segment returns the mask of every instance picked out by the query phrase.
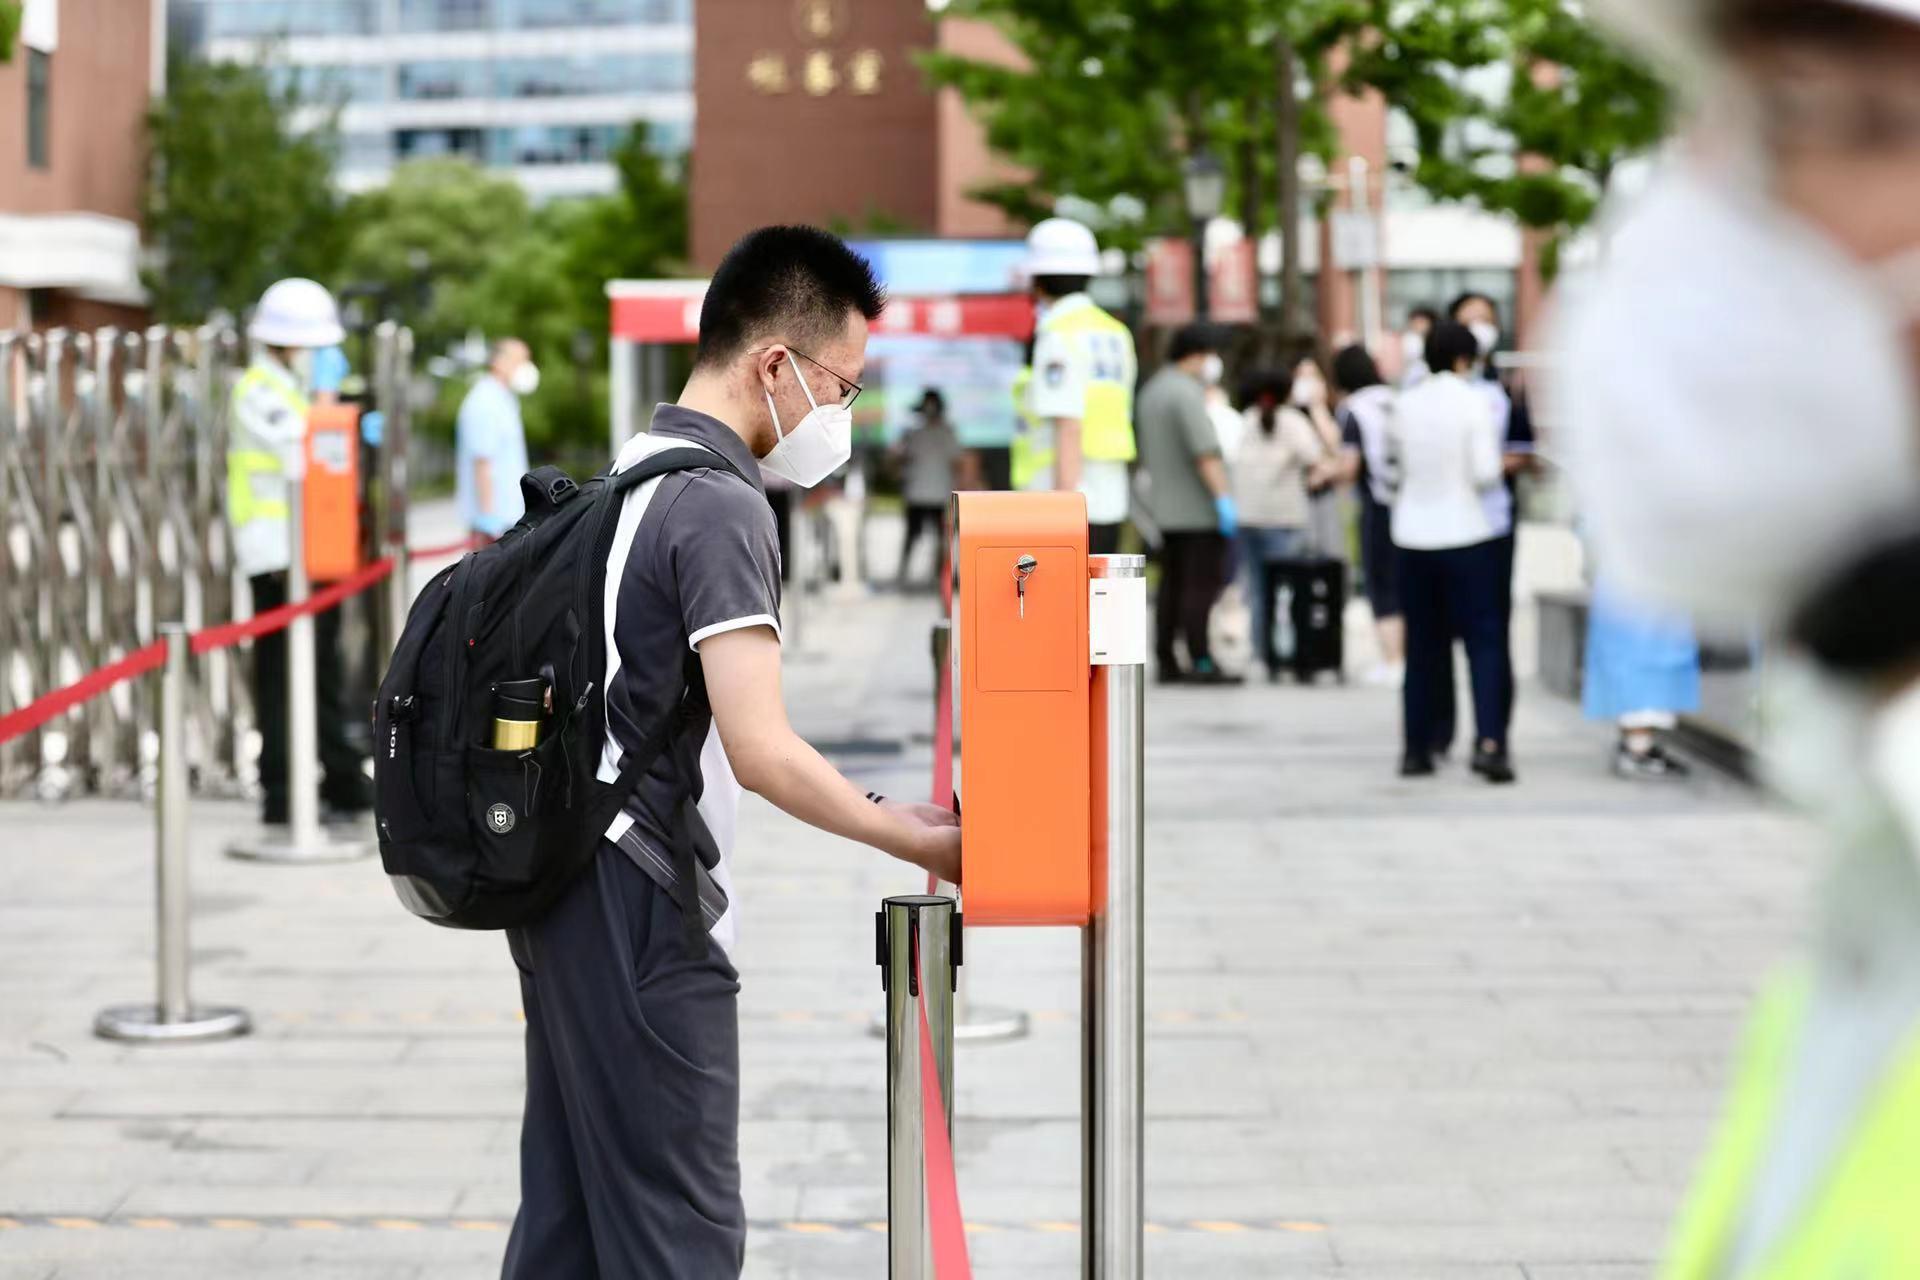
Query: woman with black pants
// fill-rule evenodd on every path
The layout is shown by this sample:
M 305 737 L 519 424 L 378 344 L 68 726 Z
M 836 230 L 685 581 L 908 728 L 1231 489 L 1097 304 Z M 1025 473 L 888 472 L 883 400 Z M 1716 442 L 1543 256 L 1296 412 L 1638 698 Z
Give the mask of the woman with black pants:
M 1404 749 L 1401 776 L 1431 776 L 1436 748 L 1444 748 L 1436 709 L 1452 681 L 1451 639 L 1457 635 L 1468 649 L 1477 736 L 1471 768 L 1492 783 L 1515 781 L 1505 737 L 1510 678 L 1508 629 L 1502 601 L 1502 547 L 1481 500 L 1483 490 L 1502 481 L 1501 441 L 1486 399 L 1465 380 L 1479 354 L 1475 338 L 1465 327 L 1450 322 L 1437 325 L 1426 346 L 1434 375 L 1401 397 L 1389 433 L 1390 464 L 1395 480 L 1392 537 L 1400 552 L 1400 583 L 1407 651 L 1403 695 Z

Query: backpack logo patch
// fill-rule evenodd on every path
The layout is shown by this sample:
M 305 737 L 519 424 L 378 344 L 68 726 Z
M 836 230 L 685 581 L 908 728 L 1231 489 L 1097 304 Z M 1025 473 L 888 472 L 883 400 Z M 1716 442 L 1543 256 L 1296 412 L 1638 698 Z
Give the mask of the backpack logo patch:
M 516 824 L 516 816 L 512 808 L 504 803 L 495 803 L 486 810 L 486 820 L 491 831 L 497 835 L 503 835 L 512 831 Z

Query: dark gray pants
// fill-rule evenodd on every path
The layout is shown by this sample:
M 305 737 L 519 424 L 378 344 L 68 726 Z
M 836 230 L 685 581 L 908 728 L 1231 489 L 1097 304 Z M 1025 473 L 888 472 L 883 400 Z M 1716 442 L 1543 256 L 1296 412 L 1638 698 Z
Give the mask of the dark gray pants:
M 521 1144 L 521 1200 L 505 1255 L 503 1280 L 736 1280 L 743 1265 L 745 1226 L 738 1158 L 738 975 L 716 944 L 703 960 L 689 956 L 676 905 L 618 847 L 605 843 L 593 864 L 546 915 L 532 925 L 508 931 L 526 1014 L 527 1093 Z

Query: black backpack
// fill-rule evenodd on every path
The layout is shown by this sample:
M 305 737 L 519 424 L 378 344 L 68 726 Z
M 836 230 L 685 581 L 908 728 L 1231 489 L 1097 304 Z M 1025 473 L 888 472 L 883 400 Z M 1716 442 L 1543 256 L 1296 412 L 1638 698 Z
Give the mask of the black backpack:
M 527 923 L 544 911 L 587 866 L 630 793 L 664 751 L 682 762 L 689 758 L 675 739 L 709 714 L 695 656 L 689 660 L 687 695 L 638 748 L 623 755 L 617 782 L 596 779 L 606 737 L 604 588 L 606 564 L 625 496 L 650 479 L 677 471 L 716 469 L 738 474 L 720 455 L 695 446 L 654 452 L 617 476 L 600 475 L 580 486 L 558 468 L 544 467 L 521 478 L 527 515 L 496 542 L 472 552 L 430 581 L 414 602 L 374 704 L 375 811 L 381 860 L 405 906 L 434 923 L 456 928 L 499 929 Z M 552 695 L 539 744 L 523 750 L 493 750 L 494 685 L 543 678 Z M 689 936 L 702 938 L 690 849 L 676 848 L 682 873 L 675 897 L 689 917 Z M 676 820 L 675 844 L 684 844 L 685 821 Z

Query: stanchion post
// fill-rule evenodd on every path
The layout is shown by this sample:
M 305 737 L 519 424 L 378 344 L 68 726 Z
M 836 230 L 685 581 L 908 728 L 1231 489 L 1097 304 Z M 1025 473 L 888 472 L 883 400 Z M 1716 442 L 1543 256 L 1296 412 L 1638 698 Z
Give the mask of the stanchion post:
M 1105 839 L 1094 848 L 1095 908 L 1083 937 L 1083 1276 L 1088 1280 L 1142 1280 L 1144 1263 L 1144 862 L 1145 560 L 1136 554 L 1090 558 L 1092 621 L 1095 828 Z
M 287 627 L 287 753 L 290 821 L 284 836 L 269 829 L 260 837 L 230 844 L 228 855 L 245 860 L 286 863 L 312 863 L 346 861 L 370 855 L 374 843 L 364 836 L 334 839 L 322 830 L 320 821 L 315 620 L 309 613 L 296 616 Z M 289 449 L 287 472 L 289 546 L 288 603 L 306 603 L 311 593 L 304 538 L 304 508 L 305 444 L 297 440 Z
M 225 1038 L 246 1033 L 251 1027 L 249 1015 L 237 1008 L 194 1008 L 191 999 L 189 975 L 190 953 L 189 823 L 190 770 L 186 730 L 190 641 L 185 624 L 173 623 L 160 627 L 167 652 L 160 682 L 160 752 L 157 794 L 156 921 L 157 989 L 155 1003 L 111 1007 L 97 1015 L 95 1032 L 105 1038 L 134 1041 L 186 1041 Z
M 878 946 L 887 1011 L 888 1151 L 888 1244 L 890 1280 L 934 1280 L 926 1172 L 925 1099 L 923 1093 L 923 1047 L 919 1029 L 920 1007 L 924 1003 L 946 1123 L 951 1134 L 953 1095 L 953 994 L 960 957 L 957 945 L 959 922 L 953 898 L 914 895 L 887 898 L 877 920 Z
M 1019 1039 L 1028 1034 L 1031 1020 L 1025 1010 L 973 1004 L 968 995 L 969 979 L 962 969 L 954 998 L 954 1037 L 961 1042 L 989 1042 Z M 938 705 L 942 683 L 951 662 L 953 625 L 951 618 L 941 618 L 934 623 L 930 639 L 933 663 L 936 733 L 939 725 Z M 943 883 L 938 891 L 947 892 L 947 886 Z

